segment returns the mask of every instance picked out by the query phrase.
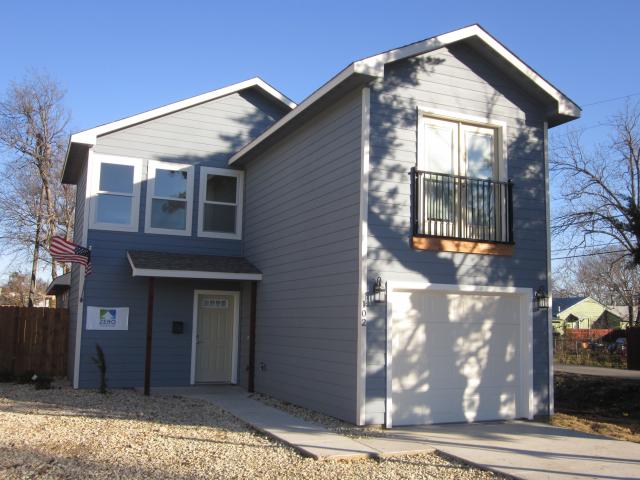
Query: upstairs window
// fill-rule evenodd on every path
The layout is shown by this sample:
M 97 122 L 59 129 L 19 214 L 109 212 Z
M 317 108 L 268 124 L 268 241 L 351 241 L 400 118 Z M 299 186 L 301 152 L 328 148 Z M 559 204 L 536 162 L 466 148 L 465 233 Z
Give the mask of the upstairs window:
M 243 172 L 239 171 L 209 167 L 201 167 L 198 229 L 198 234 L 204 237 L 234 239 L 241 239 L 242 213 Z
M 498 128 L 452 120 L 422 116 L 420 121 L 418 168 L 419 170 L 442 174 L 492 180 L 497 180 L 499 176 L 499 133 Z
M 138 231 L 139 192 L 142 160 L 104 155 L 95 154 L 90 183 L 92 203 L 91 207 L 90 228 L 125 231 Z
M 146 216 L 145 221 L 145 232 L 176 235 L 191 235 L 191 229 L 193 184 L 193 167 L 189 165 L 183 165 L 166 162 L 149 161 L 148 170 Z

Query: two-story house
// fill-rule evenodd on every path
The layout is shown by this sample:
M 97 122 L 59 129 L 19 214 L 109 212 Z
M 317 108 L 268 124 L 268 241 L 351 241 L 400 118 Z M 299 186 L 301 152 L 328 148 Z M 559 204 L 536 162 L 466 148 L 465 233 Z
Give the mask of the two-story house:
M 353 62 L 298 105 L 257 78 L 73 135 L 62 181 L 77 185 L 76 241 L 92 248 L 93 274 L 86 278 L 73 267 L 70 300 L 72 320 L 69 371 L 76 388 L 96 387 L 99 373 L 91 361 L 97 343 L 105 350 L 111 387 L 172 386 L 206 383 L 233 383 L 358 424 L 396 425 L 531 417 L 552 412 L 551 312 L 534 308 L 534 291 L 549 292 L 549 230 L 547 129 L 579 117 L 579 107 L 479 26 L 475 25 Z

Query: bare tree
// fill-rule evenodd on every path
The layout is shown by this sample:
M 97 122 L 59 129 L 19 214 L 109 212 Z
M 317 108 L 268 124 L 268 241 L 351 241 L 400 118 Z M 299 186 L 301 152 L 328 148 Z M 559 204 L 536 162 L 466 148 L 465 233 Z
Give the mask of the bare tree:
M 51 263 L 51 278 L 57 277 L 57 263 L 46 256 L 46 250 L 41 252 L 42 247 L 48 248 L 52 237 L 60 231 L 68 237 L 72 228 L 73 202 L 68 187 L 59 186 L 59 179 L 67 137 L 68 113 L 63 104 L 64 92 L 57 83 L 46 74 L 31 72 L 20 83 L 12 82 L 5 97 L 0 103 L 0 145 L 6 149 L 10 156 L 9 162 L 5 167 L 5 180 L 11 176 L 12 180 L 0 196 L 3 200 L 14 206 L 11 216 L 23 218 L 19 228 L 7 228 L 7 222 L 0 222 L 4 230 L 3 237 L 22 245 L 29 242 L 32 260 L 30 303 L 33 303 L 39 261 L 43 256 Z M 10 195 L 30 191 L 26 198 L 17 199 L 11 204 Z M 30 239 L 24 234 L 29 223 L 32 229 Z M 34 198 L 32 190 L 35 177 L 37 194 Z
M 563 140 L 555 144 L 550 157 L 551 166 L 554 179 L 560 186 L 560 196 L 563 201 L 552 222 L 552 232 L 572 246 L 606 247 L 594 253 L 610 253 L 619 254 L 615 259 L 623 266 L 610 265 L 615 268 L 634 270 L 640 263 L 640 104 L 628 104 L 610 120 L 611 132 L 609 142 L 587 149 L 583 140 L 583 132 L 573 131 Z M 629 305 L 638 304 L 637 297 Z
M 611 119 L 611 134 L 609 142 L 591 149 L 586 148 L 583 141 L 583 132 L 574 131 L 554 146 L 550 160 L 555 179 L 561 186 L 560 194 L 564 202 L 554 219 L 552 227 L 555 235 L 569 235 L 569 242 L 575 246 L 581 245 L 592 246 L 605 242 L 611 246 L 610 250 L 620 250 L 629 255 L 634 264 L 640 264 L 640 105 L 628 105 Z
M 28 306 L 30 294 L 30 278 L 28 274 L 17 272 L 12 272 L 9 277 L 5 285 L 0 288 L 0 305 L 17 306 Z M 34 299 L 34 303 L 39 303 L 44 301 L 47 284 L 39 279 L 36 283 Z

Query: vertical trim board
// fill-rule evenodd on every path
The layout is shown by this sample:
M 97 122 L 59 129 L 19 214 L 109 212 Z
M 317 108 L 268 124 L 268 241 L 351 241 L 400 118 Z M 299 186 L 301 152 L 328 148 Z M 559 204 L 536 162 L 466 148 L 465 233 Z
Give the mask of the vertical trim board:
M 362 90 L 361 149 L 360 207 L 359 214 L 359 241 L 360 249 L 358 263 L 359 280 L 358 309 L 356 320 L 357 336 L 357 359 L 356 364 L 357 368 L 356 391 L 356 416 L 358 425 L 364 425 L 365 420 L 366 370 L 366 314 L 367 302 L 366 298 L 367 292 L 367 262 L 368 246 L 367 242 L 368 232 L 368 215 L 370 136 L 370 88 L 365 86 Z

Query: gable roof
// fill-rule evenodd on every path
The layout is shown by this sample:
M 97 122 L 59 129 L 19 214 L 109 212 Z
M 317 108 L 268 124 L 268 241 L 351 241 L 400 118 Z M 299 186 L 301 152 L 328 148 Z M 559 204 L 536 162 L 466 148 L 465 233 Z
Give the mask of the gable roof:
M 349 65 L 308 97 L 290 112 L 252 141 L 247 144 L 229 159 L 229 165 L 247 160 L 247 156 L 253 155 L 266 148 L 265 144 L 275 141 L 290 130 L 293 122 L 313 114 L 322 100 L 329 100 L 336 97 L 339 93 L 377 78 L 384 78 L 384 65 L 404 59 L 433 51 L 460 41 L 468 41 L 479 49 L 488 52 L 492 59 L 504 69 L 516 74 L 529 85 L 535 88 L 554 103 L 554 109 L 548 115 L 549 126 L 555 126 L 579 117 L 581 110 L 579 106 L 530 67 L 479 25 L 475 24 L 469 26 L 358 60 Z
M 569 297 L 559 298 L 553 297 L 553 305 L 554 315 L 560 313 L 569 308 L 591 297 Z
M 254 78 L 169 104 L 112 122 L 76 133 L 71 136 L 63 170 L 62 183 L 73 183 L 77 170 L 90 147 L 96 144 L 97 137 L 160 117 L 229 95 L 250 88 L 258 89 L 267 96 L 280 103 L 288 109 L 293 109 L 297 104 L 257 76 Z

